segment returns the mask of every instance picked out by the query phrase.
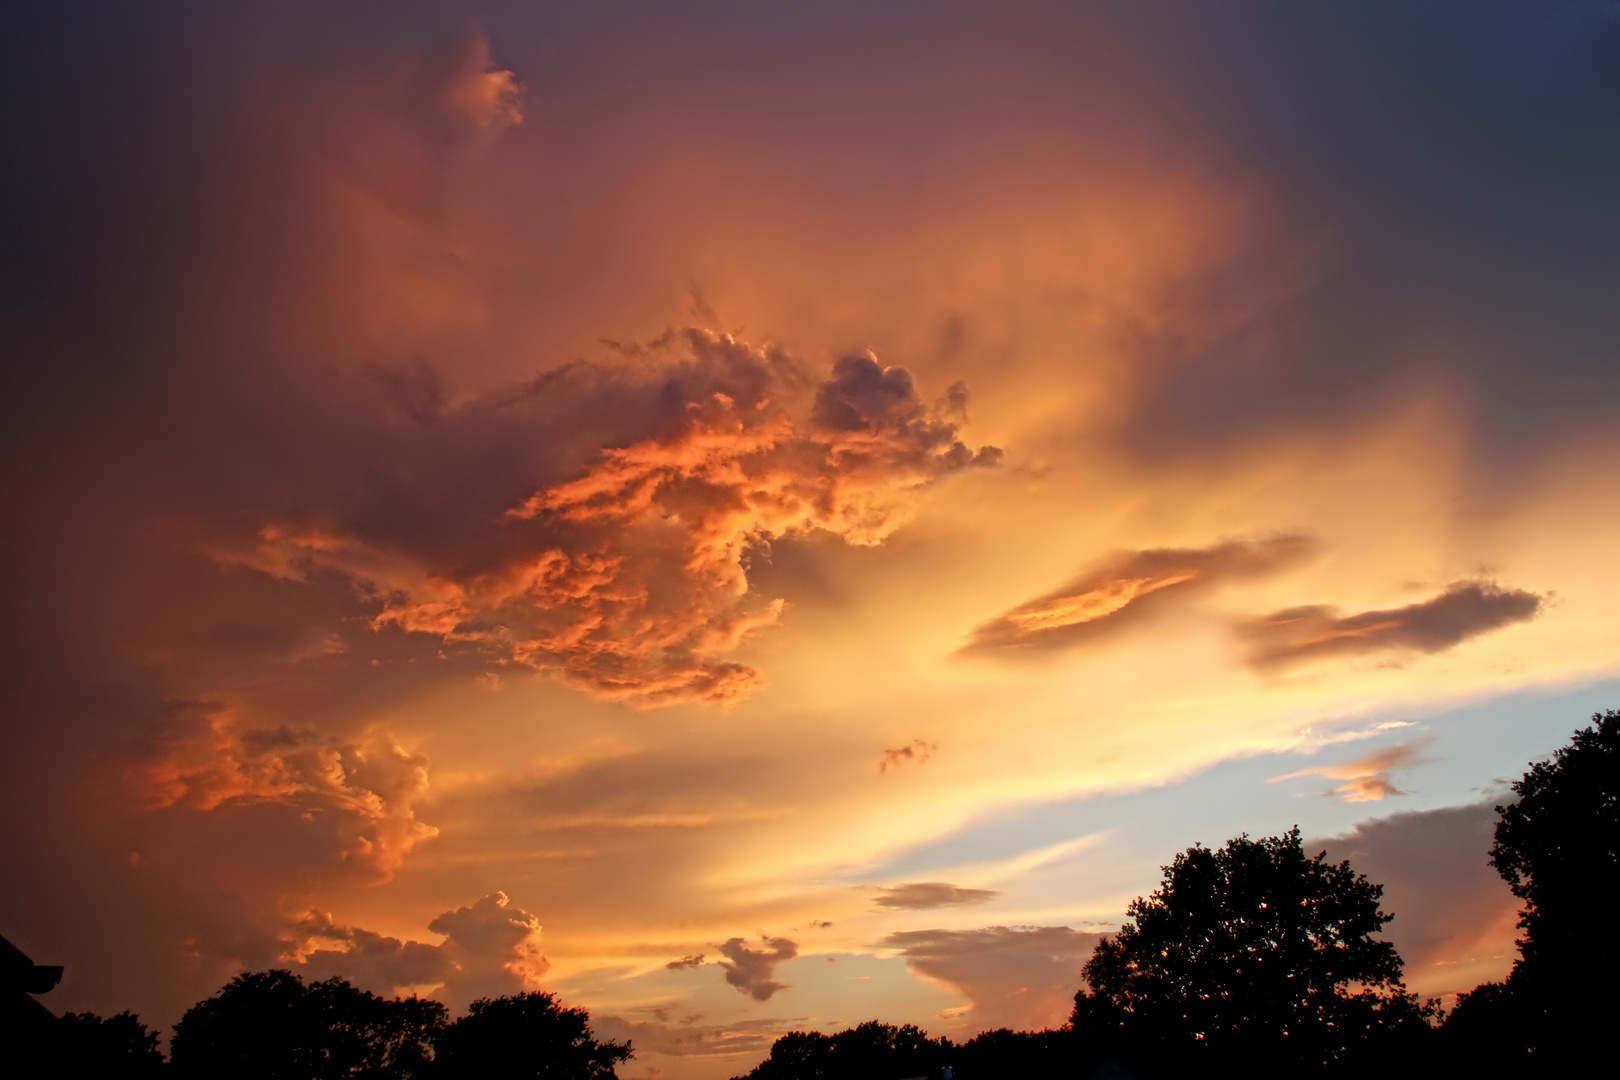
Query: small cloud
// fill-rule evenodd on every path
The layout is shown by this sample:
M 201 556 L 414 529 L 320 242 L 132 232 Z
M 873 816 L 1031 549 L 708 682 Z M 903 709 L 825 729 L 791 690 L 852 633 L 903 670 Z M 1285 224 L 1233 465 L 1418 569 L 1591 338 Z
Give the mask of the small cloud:
M 904 883 L 884 890 L 874 900 L 878 907 L 887 910 L 903 910 L 936 908 L 949 906 L 985 903 L 999 895 L 998 891 L 960 887 L 944 882 Z
M 1345 782 L 1324 794 L 1339 796 L 1346 803 L 1375 802 L 1389 796 L 1408 794 L 1394 786 L 1389 775 L 1395 769 L 1408 767 L 1424 762 L 1419 750 L 1430 740 L 1415 740 L 1398 744 L 1348 762 L 1304 769 L 1268 779 L 1270 783 L 1310 776 L 1317 776 Z
M 975 629 L 961 654 L 1014 654 L 1074 647 L 1127 626 L 1139 619 L 1226 579 L 1269 574 L 1305 557 L 1315 550 L 1315 542 L 1303 535 L 1290 534 L 1262 540 L 1235 540 L 1205 548 L 1141 550 L 1122 554 L 1060 588 L 1018 606 Z
M 832 921 L 824 920 L 812 920 L 810 925 L 814 928 L 821 929 L 831 928 L 834 925 Z
M 670 970 L 679 970 L 695 968 L 705 964 L 705 955 L 700 953 L 686 956 L 680 959 L 668 962 L 665 966 Z
M 730 939 L 717 948 L 726 959 L 719 963 L 725 971 L 725 982 L 761 1002 L 768 1000 L 778 991 L 787 989 L 786 985 L 773 980 L 776 964 L 798 956 L 797 944 L 789 939 L 764 936 L 762 940 L 766 948 L 757 950 L 748 948 L 744 939 L 739 937 Z
M 1287 609 L 1250 622 L 1239 629 L 1250 645 L 1249 665 L 1261 670 L 1283 667 L 1321 657 L 1401 650 L 1436 654 L 1469 639 L 1513 623 L 1530 620 L 1540 613 L 1545 597 L 1526 591 L 1500 588 L 1492 581 L 1455 582 L 1430 600 L 1395 609 L 1369 611 L 1341 618 L 1332 607 L 1316 605 Z
M 880 774 L 908 763 L 924 764 L 938 748 L 937 744 L 927 742 L 921 739 L 917 739 L 900 747 L 885 749 L 877 767 Z

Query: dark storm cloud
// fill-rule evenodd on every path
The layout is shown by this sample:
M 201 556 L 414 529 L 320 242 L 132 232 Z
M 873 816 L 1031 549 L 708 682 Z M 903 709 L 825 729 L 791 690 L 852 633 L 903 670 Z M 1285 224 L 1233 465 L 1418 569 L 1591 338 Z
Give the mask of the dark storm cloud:
M 1466 640 L 1536 616 L 1541 610 L 1544 598 L 1528 591 L 1501 588 L 1492 582 L 1468 581 L 1454 583 L 1432 599 L 1395 609 L 1369 611 L 1341 617 L 1334 608 L 1318 605 L 1287 609 L 1243 625 L 1239 632 L 1249 645 L 1249 664 L 1260 669 L 1280 668 L 1319 658 L 1393 652 L 1437 653 L 1451 648 Z
M 1315 544 L 1305 536 L 1288 535 L 1262 540 L 1236 540 L 1197 549 L 1152 549 L 1122 554 L 1058 589 L 1024 603 L 975 629 L 962 653 L 968 655 L 1014 655 L 1076 647 L 1131 626 L 1143 618 L 1181 603 L 1196 593 L 1225 581 L 1267 574 L 1296 563 L 1314 551 Z
M 1065 927 L 1015 927 L 998 926 L 964 931 L 924 930 L 894 933 L 883 939 L 882 945 L 899 951 L 913 971 L 956 989 L 967 997 L 972 1004 L 971 1021 L 983 1029 L 1006 1026 L 1016 1028 L 1056 1026 L 1065 1020 L 1074 994 L 1081 986 L 1080 969 L 1102 936 Z
M 717 948 L 726 959 L 719 962 L 723 969 L 725 982 L 761 1002 L 768 1000 L 777 992 L 789 988 L 773 979 L 777 964 L 798 956 L 797 943 L 784 937 L 762 937 L 763 949 L 751 949 L 743 938 L 731 938 Z
M 943 882 L 922 882 L 918 883 L 905 883 L 882 890 L 874 901 L 879 908 L 890 910 L 925 909 L 967 904 L 977 904 L 987 902 L 999 894 L 993 890 L 966 888 Z

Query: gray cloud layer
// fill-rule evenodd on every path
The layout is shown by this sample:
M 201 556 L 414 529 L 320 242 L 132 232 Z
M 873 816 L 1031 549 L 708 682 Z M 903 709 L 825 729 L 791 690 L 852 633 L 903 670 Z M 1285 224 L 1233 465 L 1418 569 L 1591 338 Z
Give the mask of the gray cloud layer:
M 1401 608 L 1371 611 L 1340 617 L 1334 608 L 1319 605 L 1287 609 L 1246 624 L 1239 629 L 1249 646 L 1249 664 L 1260 669 L 1280 668 L 1319 658 L 1399 651 L 1433 653 L 1449 649 L 1468 639 L 1535 617 L 1541 610 L 1544 597 L 1522 590 L 1502 588 L 1492 582 L 1469 581 L 1454 583 L 1433 598 Z
M 999 894 L 993 890 L 965 888 L 942 882 L 922 882 L 918 883 L 905 883 L 882 890 L 875 900 L 877 907 L 888 910 L 925 909 L 967 904 L 985 903 Z

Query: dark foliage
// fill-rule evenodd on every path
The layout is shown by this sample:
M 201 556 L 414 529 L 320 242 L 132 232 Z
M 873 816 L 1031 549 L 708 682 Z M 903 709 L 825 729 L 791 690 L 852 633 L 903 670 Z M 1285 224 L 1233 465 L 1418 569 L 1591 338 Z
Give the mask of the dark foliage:
M 158 1045 L 159 1034 L 148 1029 L 135 1014 L 125 1011 L 106 1019 L 92 1013 L 66 1013 L 60 1019 L 58 1026 L 58 1042 L 62 1049 L 59 1060 L 63 1075 L 92 1076 L 113 1079 L 159 1077 L 165 1074 L 165 1061 Z
M 1496 808 L 1500 815 L 1490 860 L 1523 903 L 1519 958 L 1506 984 L 1489 984 L 1460 999 L 1446 1025 L 1447 1039 L 1461 1051 L 1479 1052 L 1498 1062 L 1516 1058 L 1550 1069 L 1575 1068 L 1602 1049 L 1599 1044 L 1620 1003 L 1613 972 L 1620 959 L 1620 941 L 1606 926 L 1620 887 L 1620 711 L 1593 715 L 1593 726 L 1582 729 L 1548 761 L 1535 763 L 1512 787 L 1519 800 Z
M 235 1080 L 327 1080 L 333 1078 L 364 1078 L 368 1080 L 418 1080 L 431 1074 L 433 1042 L 445 1028 L 445 1006 L 425 999 L 384 999 L 354 987 L 340 977 L 308 985 L 292 972 L 277 970 L 239 975 L 214 996 L 190 1008 L 176 1027 L 172 1045 L 173 1069 L 183 1077 L 231 1077 Z
M 1078 994 L 1071 1025 L 1088 1046 L 1122 1051 L 1151 1072 L 1243 1061 L 1252 1069 L 1295 1075 L 1326 1074 L 1426 1037 L 1428 1012 L 1403 990 L 1400 958 L 1391 944 L 1373 937 L 1392 917 L 1378 909 L 1382 889 L 1342 864 L 1305 856 L 1297 828 L 1283 836 L 1254 841 L 1242 836 L 1216 851 L 1196 846 L 1177 856 L 1155 894 L 1132 902 L 1126 926 L 1099 946 L 1082 971 L 1091 991 Z
M 447 1080 L 610 1080 L 615 1077 L 614 1065 L 633 1056 L 630 1044 L 596 1040 L 591 1034 L 585 1009 L 561 1007 L 550 993 L 529 993 L 474 1002 L 468 1014 L 447 1027 L 437 1043 L 439 1075 Z
M 842 1080 L 885 1080 L 936 1075 L 947 1061 L 949 1042 L 931 1039 L 914 1025 L 893 1026 L 872 1020 L 832 1035 L 815 1032 L 790 1032 L 776 1040 L 767 1059 L 745 1076 L 749 1080 L 814 1080 L 818 1078 L 838 1078 Z

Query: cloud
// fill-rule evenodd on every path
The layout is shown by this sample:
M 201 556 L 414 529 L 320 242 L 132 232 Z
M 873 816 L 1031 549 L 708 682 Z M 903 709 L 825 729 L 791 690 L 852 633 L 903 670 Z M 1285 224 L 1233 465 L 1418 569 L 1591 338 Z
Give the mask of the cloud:
M 784 602 L 751 592 L 745 557 L 777 539 L 820 531 L 857 546 L 875 546 L 912 518 L 921 491 L 951 472 L 996 464 L 998 449 L 971 450 L 957 437 L 962 389 L 958 386 L 937 406 L 923 403 L 904 369 L 882 366 L 871 356 L 844 357 L 818 385 L 781 349 L 755 347 L 724 335 L 693 329 L 662 338 L 644 358 L 662 361 L 663 372 L 651 378 L 624 373 L 559 371 L 470 407 L 467 412 L 510 411 L 542 393 L 565 425 L 620 397 L 636 403 L 641 431 L 626 429 L 567 478 L 512 500 L 498 514 L 465 519 L 456 559 L 412 545 L 409 535 L 364 535 L 352 528 L 267 522 L 250 545 L 216 548 L 216 557 L 294 582 L 323 569 L 343 574 L 374 604 L 373 629 L 394 627 L 559 675 L 602 696 L 650 702 L 736 700 L 760 682 L 758 671 L 723 658 L 752 633 L 779 621 Z
M 496 891 L 469 905 L 441 914 L 428 924 L 429 930 L 447 936 L 442 947 L 454 962 L 458 974 L 447 983 L 442 993 L 447 1003 L 458 1004 L 480 997 L 490 997 L 539 989 L 541 978 L 551 966 L 540 948 L 541 924 L 536 916 L 509 905 L 508 896 Z
M 1514 959 L 1518 902 L 1487 860 L 1497 816 L 1489 800 L 1476 804 L 1394 815 L 1361 822 L 1348 834 L 1309 841 L 1309 850 L 1325 849 L 1333 860 L 1348 859 L 1356 870 L 1385 887 L 1381 907 L 1395 916 L 1382 935 L 1394 942 L 1406 963 L 1406 980 L 1416 993 L 1450 994 L 1505 975 Z
M 387 881 L 414 847 L 438 835 L 438 829 L 416 819 L 414 806 L 428 788 L 428 760 L 408 753 L 385 735 L 375 734 L 361 742 L 346 742 L 287 727 L 255 728 L 204 705 L 194 704 L 171 711 L 155 752 L 140 770 L 146 805 L 158 810 L 217 812 L 272 803 L 290 808 L 310 822 L 322 818 L 341 844 L 339 855 L 344 862 L 365 868 L 373 881 Z
M 927 742 L 921 739 L 916 739 L 909 743 L 897 748 L 886 748 L 878 766 L 880 774 L 909 763 L 923 764 L 927 762 L 938 748 L 937 744 Z
M 541 925 L 536 917 L 510 905 L 506 894 L 496 891 L 470 905 L 442 913 L 427 928 L 446 937 L 437 945 L 388 937 L 366 929 L 339 925 L 325 912 L 309 912 L 294 923 L 287 950 L 300 969 L 319 979 L 338 974 L 362 987 L 386 994 L 426 992 L 459 1010 L 479 997 L 492 997 L 538 989 L 549 964 L 540 949 Z
M 798 956 L 797 944 L 789 939 L 767 936 L 762 938 L 765 948 L 758 950 L 748 948 L 744 938 L 732 938 L 717 947 L 726 960 L 720 962 L 726 983 L 762 1002 L 770 999 L 776 992 L 788 988 L 773 979 L 776 964 Z
M 1396 651 L 1431 653 L 1442 652 L 1468 639 L 1511 624 L 1532 619 L 1541 611 L 1544 597 L 1522 590 L 1504 589 L 1488 581 L 1457 581 L 1429 600 L 1395 609 L 1370 611 L 1340 618 L 1333 608 L 1317 605 L 1287 609 L 1243 625 L 1239 631 L 1249 644 L 1249 664 L 1258 669 L 1275 669 L 1319 658 Z
M 665 967 L 670 970 L 682 970 L 702 966 L 706 963 L 704 954 L 691 954 L 674 961 L 666 962 Z
M 1130 626 L 1141 618 L 1181 602 L 1197 592 L 1227 580 L 1269 574 L 1301 560 L 1315 550 L 1315 543 L 1305 536 L 1289 534 L 1262 540 L 1235 540 L 1205 548 L 1183 549 L 1154 549 L 1123 553 L 1062 587 L 1020 605 L 975 629 L 962 654 L 1013 655 L 1074 647 Z
M 1390 772 L 1424 762 L 1419 752 L 1429 739 L 1401 743 L 1340 764 L 1307 768 L 1280 776 L 1268 778 L 1268 782 L 1278 782 L 1309 776 L 1318 776 L 1346 782 L 1325 794 L 1337 795 L 1346 803 L 1382 801 L 1386 796 L 1407 794 L 1394 786 L 1390 779 Z
M 942 882 L 923 882 L 919 883 L 906 883 L 885 889 L 876 897 L 875 902 L 879 908 L 890 910 L 924 909 L 986 902 L 1000 894 L 993 890 L 965 888 Z
M 1038 927 L 996 926 L 966 931 L 928 930 L 898 932 L 883 938 L 882 946 L 899 950 L 913 971 L 962 993 L 972 1003 L 968 1020 L 980 1029 L 1056 1026 L 1066 1021 L 1074 994 L 1081 984 L 1080 969 L 1102 935 L 1076 931 L 1066 926 Z

